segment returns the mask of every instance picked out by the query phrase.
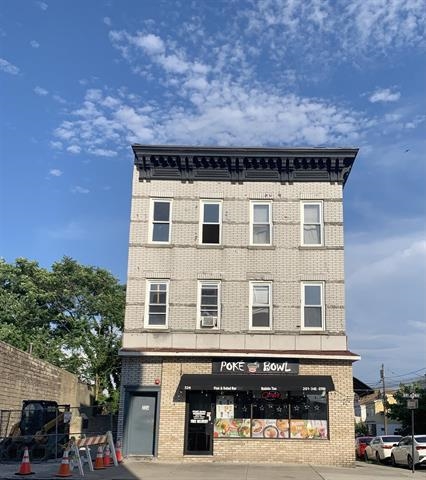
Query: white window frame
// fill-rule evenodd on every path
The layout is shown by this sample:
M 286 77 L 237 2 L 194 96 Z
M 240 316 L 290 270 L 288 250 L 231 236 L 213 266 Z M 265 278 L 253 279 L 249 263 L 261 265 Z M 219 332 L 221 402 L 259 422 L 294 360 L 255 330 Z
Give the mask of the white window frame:
M 308 331 L 325 331 L 325 282 L 319 281 L 305 281 L 301 283 L 301 330 Z M 315 307 L 321 307 L 321 327 L 309 327 L 305 326 L 305 308 L 310 306 Z M 305 305 L 305 286 L 319 286 L 321 291 L 320 290 L 320 295 L 321 305 Z
M 252 200 L 250 203 L 250 246 L 271 246 L 273 241 L 273 234 L 272 211 L 272 201 L 265 201 Z M 256 205 L 267 205 L 269 208 L 269 222 L 261 225 L 268 225 L 269 229 L 269 235 L 270 239 L 269 243 L 254 243 L 254 237 L 253 233 L 254 229 L 254 209 Z
M 204 199 L 200 201 L 200 207 L 199 230 L 199 245 L 209 245 L 213 246 L 222 244 L 222 201 L 218 200 L 212 200 Z M 219 225 L 219 243 L 211 243 L 203 242 L 203 225 Z M 208 204 L 215 204 L 219 205 L 219 222 L 204 222 L 204 205 Z
M 168 198 L 151 198 L 150 201 L 149 229 L 149 243 L 158 244 L 170 244 L 171 239 L 172 221 L 172 199 Z M 154 213 L 155 203 L 169 203 L 169 218 L 168 222 L 154 222 Z M 169 225 L 168 238 L 166 241 L 159 241 L 153 239 L 154 229 L 154 223 L 166 223 Z
M 323 209 L 323 201 L 306 201 L 301 201 L 301 245 L 307 247 L 316 247 L 324 245 L 324 232 Z M 304 243 L 304 229 L 305 225 L 319 225 L 320 229 L 320 242 L 315 244 L 309 243 Z M 319 206 L 319 223 L 305 223 L 305 205 L 314 205 Z
M 197 304 L 197 329 L 207 330 L 218 329 L 220 328 L 221 312 L 221 282 L 216 280 L 198 280 Z M 216 326 L 212 327 L 201 327 L 201 308 L 202 288 L 206 285 L 215 285 L 217 288 L 217 293 L 218 297 L 217 302 L 217 317 Z
M 272 304 L 272 282 L 258 281 L 251 281 L 249 284 L 250 291 L 249 292 L 249 330 L 272 330 L 273 313 Z M 268 300 L 269 314 L 269 326 L 265 327 L 266 326 L 253 326 L 253 307 L 260 306 L 262 305 L 254 305 L 253 301 L 254 297 L 253 292 L 255 286 L 268 286 L 269 290 L 268 292 L 269 296 Z
M 169 304 L 169 289 L 170 291 L 169 284 L 170 284 L 169 280 L 161 279 L 151 279 L 146 281 L 145 311 L 144 318 L 144 327 L 148 329 L 168 329 Z M 166 312 L 165 316 L 166 316 L 164 325 L 153 325 L 149 323 L 150 296 L 151 290 L 151 284 L 166 284 Z

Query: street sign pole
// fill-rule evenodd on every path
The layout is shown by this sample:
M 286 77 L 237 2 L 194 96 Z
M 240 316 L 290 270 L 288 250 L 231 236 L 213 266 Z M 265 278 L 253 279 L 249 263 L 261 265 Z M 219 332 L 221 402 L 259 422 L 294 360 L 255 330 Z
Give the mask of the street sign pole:
M 412 473 L 414 473 L 415 469 L 415 459 L 414 430 L 414 410 L 418 408 L 418 402 L 419 394 L 416 394 L 413 392 L 409 394 L 404 394 L 403 397 L 407 399 L 407 409 L 411 410 L 411 421 L 412 453 Z
M 414 455 L 415 451 L 414 438 L 414 409 L 415 408 L 411 409 L 411 424 L 412 430 L 411 434 L 412 438 L 412 472 L 414 475 L 415 469 L 415 459 Z

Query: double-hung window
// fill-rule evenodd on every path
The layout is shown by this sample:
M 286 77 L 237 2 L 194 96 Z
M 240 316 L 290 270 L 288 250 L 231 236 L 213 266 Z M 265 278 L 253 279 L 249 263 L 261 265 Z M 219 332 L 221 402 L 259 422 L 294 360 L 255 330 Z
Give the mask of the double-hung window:
M 200 281 L 198 285 L 198 324 L 200 328 L 213 328 L 219 326 L 220 314 L 220 282 L 214 281 Z
M 259 282 L 250 282 L 250 329 L 270 329 L 272 321 L 272 300 L 271 290 L 272 286 L 271 283 Z
M 150 240 L 154 243 L 170 243 L 171 223 L 171 200 L 165 199 L 152 199 L 151 204 Z
M 221 244 L 221 212 L 222 208 L 221 202 L 218 201 L 202 200 L 200 209 L 201 213 L 200 230 L 200 244 Z
M 322 202 L 302 202 L 302 245 L 307 246 L 323 245 L 323 212 L 322 214 L 323 207 Z
M 307 330 L 324 330 L 324 286 L 323 282 L 304 282 L 302 285 L 302 329 Z
M 272 239 L 272 222 L 271 218 L 272 204 L 269 202 L 255 202 L 251 202 L 250 229 L 250 245 L 271 245 Z
M 166 328 L 168 321 L 168 298 L 169 282 L 164 280 L 149 280 L 147 283 L 147 294 L 145 312 L 145 327 L 162 328 Z

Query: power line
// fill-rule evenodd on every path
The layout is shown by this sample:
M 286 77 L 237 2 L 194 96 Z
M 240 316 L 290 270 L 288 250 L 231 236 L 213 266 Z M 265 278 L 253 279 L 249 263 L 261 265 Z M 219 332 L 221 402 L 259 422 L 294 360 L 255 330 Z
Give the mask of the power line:
M 397 378 L 411 375 L 417 373 L 421 371 L 426 370 L 426 367 L 424 367 L 414 371 L 401 374 L 396 374 L 392 376 L 386 376 L 387 379 L 393 378 Z M 381 384 L 381 379 L 377 380 L 376 379 L 374 380 L 361 380 L 365 383 L 368 384 L 372 384 L 372 387 L 378 385 L 380 382 Z M 396 373 L 394 372 L 393 372 L 391 373 Z M 422 376 L 423 375 L 419 376 L 422 377 Z
M 398 375 L 396 374 L 392 376 L 387 376 L 387 378 L 391 378 L 400 377 L 417 373 L 421 371 L 426 370 L 426 367 L 424 367 L 415 371 L 410 372 L 403 374 Z M 393 372 L 391 373 L 396 373 L 394 372 Z

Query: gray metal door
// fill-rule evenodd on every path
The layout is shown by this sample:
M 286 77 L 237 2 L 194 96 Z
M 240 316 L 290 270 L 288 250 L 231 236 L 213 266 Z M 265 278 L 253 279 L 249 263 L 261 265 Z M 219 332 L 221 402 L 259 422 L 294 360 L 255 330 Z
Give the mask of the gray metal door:
M 126 450 L 128 455 L 154 455 L 155 451 L 155 429 L 156 425 L 157 393 L 153 392 L 139 392 L 131 394 L 130 398 L 129 411 L 127 426 L 127 446 Z

